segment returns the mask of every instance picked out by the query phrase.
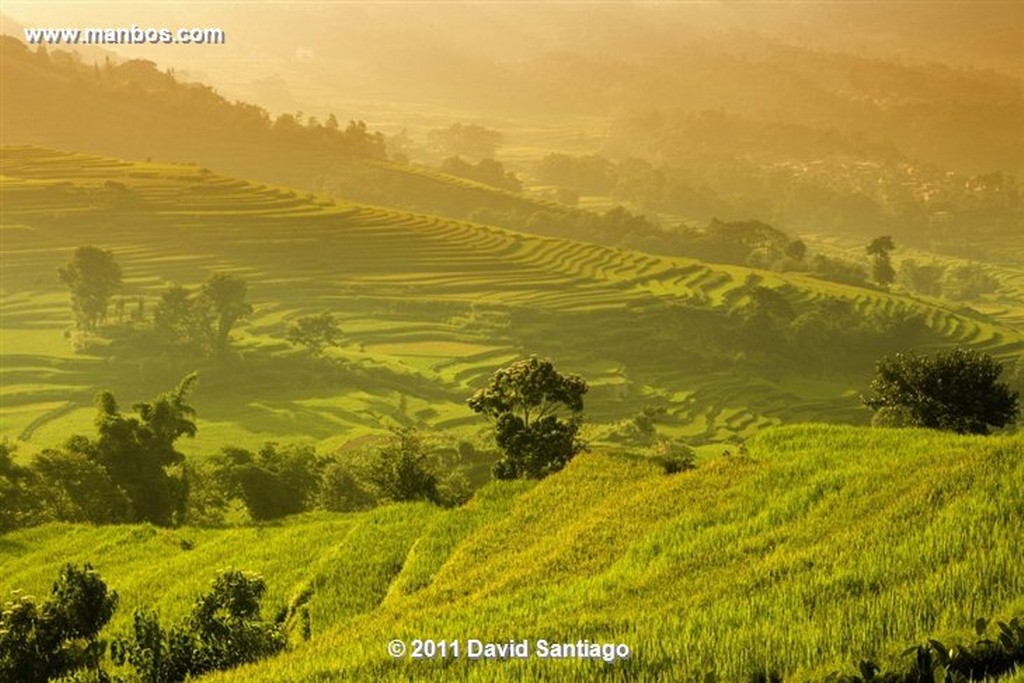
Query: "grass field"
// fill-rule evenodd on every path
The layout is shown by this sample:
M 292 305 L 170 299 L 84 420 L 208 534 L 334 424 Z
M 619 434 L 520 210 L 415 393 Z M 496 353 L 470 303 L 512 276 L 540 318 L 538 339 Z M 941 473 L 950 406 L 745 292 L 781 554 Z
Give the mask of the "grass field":
M 21 442 L 23 455 L 91 427 L 94 394 L 112 388 L 124 406 L 151 397 L 197 366 L 202 375 L 194 399 L 200 420 L 199 438 L 183 445 L 189 452 L 208 452 L 228 443 L 242 446 L 298 438 L 334 444 L 395 424 L 444 429 L 471 437 L 485 427 L 463 403 L 502 364 L 534 353 L 552 358 L 562 370 L 581 373 L 593 386 L 586 403 L 590 432 L 599 442 L 612 426 L 650 403 L 665 408 L 661 431 L 700 444 L 749 436 L 766 426 L 810 419 L 862 423 L 868 418 L 857 397 L 870 379 L 870 366 L 857 375 L 807 370 L 765 373 L 702 338 L 691 317 L 703 311 L 725 314 L 744 302 L 742 286 L 748 277 L 784 293 L 797 308 L 828 296 L 851 300 L 860 312 L 909 310 L 923 316 L 941 344 L 965 343 L 1010 359 L 1022 349 L 1020 328 L 990 317 L 961 315 L 945 306 L 816 280 L 521 234 L 496 228 L 332 200 L 284 188 L 223 177 L 193 166 L 139 163 L 25 147 L 5 148 L 0 185 L 3 200 L 0 380 L 0 434 Z M 149 313 L 167 282 L 195 287 L 214 272 L 233 272 L 247 279 L 255 314 L 234 333 L 237 358 L 220 363 L 128 355 L 102 345 L 76 354 L 64 334 L 73 326 L 67 298 L 55 271 L 83 243 L 112 249 L 124 270 L 127 309 L 141 296 Z M 330 362 L 317 361 L 283 341 L 289 323 L 298 316 L 325 310 L 337 316 L 347 337 Z
M 219 569 L 230 566 L 261 572 L 270 586 L 267 612 L 311 588 L 312 638 L 271 661 L 208 678 L 212 681 L 459 680 L 700 680 L 712 670 L 724 681 L 744 680 L 752 672 L 772 668 L 791 680 L 818 680 L 831 670 L 851 673 L 862 658 L 893 664 L 903 649 L 928 637 L 966 643 L 976 617 L 1006 617 L 1024 613 L 1024 568 L 1019 561 L 1019 523 L 1024 510 L 1024 441 L 1019 437 L 959 437 L 924 431 L 810 425 L 768 429 L 748 442 L 748 453 L 710 458 L 695 470 L 671 476 L 645 461 L 607 451 L 580 455 L 566 470 L 539 483 L 495 482 L 480 490 L 468 505 L 452 510 L 407 503 L 352 515 L 305 515 L 277 524 L 236 530 L 158 529 L 148 526 L 93 527 L 54 525 L 10 533 L 0 540 L 0 594 L 16 588 L 43 595 L 62 563 L 91 561 L 123 599 L 108 635 L 124 629 L 135 607 L 152 604 L 166 619 L 182 615 Z M 384 647 L 393 638 L 592 641 L 627 643 L 634 656 L 620 662 L 391 660 Z

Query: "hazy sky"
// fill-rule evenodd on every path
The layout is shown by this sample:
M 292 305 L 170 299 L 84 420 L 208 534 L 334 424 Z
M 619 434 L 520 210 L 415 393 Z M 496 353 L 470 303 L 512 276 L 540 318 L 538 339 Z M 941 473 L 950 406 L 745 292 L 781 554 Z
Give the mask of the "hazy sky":
M 486 80 L 490 71 L 555 52 L 628 60 L 707 43 L 718 49 L 756 50 L 757 40 L 769 39 L 814 49 L 996 68 L 1021 77 L 1024 73 L 1024 2 L 660 2 L 656 3 L 594 2 L 213 2 L 117 2 L 4 0 L 3 13 L 29 27 L 68 27 L 221 28 L 227 35 L 227 44 L 202 46 L 120 45 L 111 48 L 121 55 L 151 59 L 162 68 L 174 68 L 188 79 L 211 83 L 228 98 L 255 101 L 275 113 L 300 110 L 321 114 L 340 105 L 421 97 L 436 82 L 443 87 L 446 74 L 466 73 L 468 82 Z

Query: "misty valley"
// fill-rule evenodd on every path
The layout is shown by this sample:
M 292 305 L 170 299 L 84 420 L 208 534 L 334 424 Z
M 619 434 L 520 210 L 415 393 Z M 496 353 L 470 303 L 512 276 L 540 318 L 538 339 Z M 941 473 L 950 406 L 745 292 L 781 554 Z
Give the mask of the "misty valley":
M 406 681 L 1024 682 L 1024 567 L 1019 560 L 1024 504 L 1024 441 L 1018 428 L 1024 377 L 1023 9 L 1005 4 L 361 4 L 183 4 L 175 19 L 164 6 L 44 6 L 13 0 L 2 8 L 0 139 L 0 683 L 96 683 Z M 188 22 L 228 36 L 221 44 L 71 44 L 41 27 L 142 26 L 161 36 Z

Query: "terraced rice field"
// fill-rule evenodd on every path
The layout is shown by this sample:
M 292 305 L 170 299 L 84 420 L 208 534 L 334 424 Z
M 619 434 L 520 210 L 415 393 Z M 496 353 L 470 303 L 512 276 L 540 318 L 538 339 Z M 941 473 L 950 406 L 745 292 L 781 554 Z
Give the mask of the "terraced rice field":
M 302 437 L 335 444 L 393 424 L 452 429 L 471 437 L 487 427 L 463 403 L 498 366 L 534 353 L 554 359 L 561 370 L 581 373 L 593 386 L 587 400 L 588 430 L 597 440 L 648 401 L 666 408 L 662 432 L 699 443 L 748 436 L 768 425 L 812 419 L 860 423 L 868 418 L 856 399 L 870 377 L 805 377 L 815 388 L 780 377 L 751 376 L 749 367 L 725 359 L 710 368 L 692 360 L 702 341 L 690 338 L 687 311 L 727 312 L 744 303 L 747 278 L 783 292 L 798 307 L 829 296 L 850 299 L 862 312 L 909 310 L 922 314 L 945 343 L 968 343 L 1005 357 L 1022 350 L 1020 327 L 881 292 L 736 267 L 661 257 L 381 208 L 339 202 L 275 186 L 223 177 L 193 166 L 136 163 L 25 147 L 4 149 L 2 172 L 2 347 L 0 357 L 0 434 L 25 442 L 23 452 L 53 444 L 71 432 L 90 430 L 93 394 L 109 387 L 126 406 L 166 389 L 196 366 L 202 373 L 195 399 L 201 435 L 185 449 L 202 452 L 230 443 L 243 446 Z M 159 357 L 130 357 L 98 348 L 75 354 L 64 334 L 73 326 L 67 296 L 55 274 L 76 247 L 89 244 L 113 250 L 125 273 L 124 306 L 130 311 L 141 297 L 148 315 L 168 282 L 194 287 L 216 272 L 233 272 L 247 279 L 254 315 L 233 333 L 237 359 L 216 364 Z M 296 317 L 327 310 L 339 318 L 346 342 L 319 362 L 284 341 L 288 326 Z M 679 338 L 678 353 L 654 353 L 654 340 L 672 345 Z
M 48 525 L 11 532 L 0 540 L 0 594 L 18 589 L 44 596 L 63 562 L 92 562 L 122 601 L 103 637 L 123 635 L 136 608 L 155 609 L 165 624 L 182 618 L 219 569 L 229 566 L 261 573 L 269 585 L 263 612 L 268 617 L 301 595 L 307 596 L 312 636 L 303 642 L 296 633 L 287 652 L 257 663 L 202 679 L 220 683 L 360 681 L 749 681 L 756 672 L 775 671 L 786 681 L 823 681 L 831 671 L 854 675 L 858 662 L 869 658 L 888 669 L 907 666 L 906 647 L 933 637 L 947 643 L 974 643 L 973 624 L 978 617 L 1006 620 L 1024 611 L 1024 568 L 1019 560 L 1019 513 L 1024 505 L 1024 444 L 1020 436 L 966 437 L 923 430 L 861 429 L 831 425 L 807 425 L 767 430 L 749 441 L 749 453 L 710 458 L 695 470 L 669 476 L 646 459 L 599 452 L 579 455 L 566 469 L 541 481 L 492 481 L 463 506 L 449 510 L 419 502 L 390 505 L 359 513 L 311 513 L 267 525 L 230 529 L 157 529 L 150 525 Z M 612 663 L 585 661 L 391 658 L 384 647 L 394 638 L 506 642 L 513 639 L 626 643 L 632 656 Z

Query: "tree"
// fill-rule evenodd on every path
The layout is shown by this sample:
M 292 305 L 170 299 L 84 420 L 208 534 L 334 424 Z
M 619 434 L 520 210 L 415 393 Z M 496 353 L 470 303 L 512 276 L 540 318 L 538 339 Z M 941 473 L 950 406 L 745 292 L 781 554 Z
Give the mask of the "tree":
M 17 464 L 13 457 L 15 448 L 4 439 L 0 444 L 0 534 L 31 524 L 38 516 L 39 503 L 33 487 L 33 473 L 28 469 Z
M 1014 422 L 1019 414 L 1019 394 L 998 380 L 1003 367 L 989 355 L 965 348 L 957 348 L 931 359 L 926 356 L 898 353 L 877 362 L 876 376 L 871 385 L 872 395 L 864 398 L 865 405 L 875 411 L 879 420 L 953 431 L 959 433 L 987 434 L 991 427 L 1001 428 Z
M 801 239 L 795 239 L 788 243 L 785 248 L 785 255 L 791 259 L 798 262 L 802 262 L 806 256 L 807 252 L 806 244 Z
M 371 462 L 367 477 L 382 497 L 395 501 L 405 501 L 424 500 L 436 503 L 442 502 L 439 491 L 439 475 L 431 465 L 431 459 L 426 449 L 423 438 L 414 428 L 392 429 L 392 436 Z
M 134 405 L 139 417 L 126 417 L 120 413 L 114 395 L 105 391 L 97 398 L 98 412 L 96 422 L 99 435 L 94 443 L 83 440 L 82 449 L 105 468 L 114 483 L 125 491 L 131 501 L 136 520 L 167 526 L 183 512 L 186 498 L 183 477 L 171 473 L 167 468 L 182 464 L 185 456 L 174 449 L 174 442 L 182 436 L 194 436 L 197 429 L 194 421 L 195 411 L 186 401 L 198 376 L 193 372 L 183 379 L 174 390 L 161 394 L 151 401 Z
M 895 280 L 895 271 L 891 263 L 890 252 L 894 250 L 895 246 L 891 236 L 881 236 L 871 241 L 866 249 L 868 255 L 873 256 L 872 275 L 875 281 L 884 288 L 889 285 Z
M 342 332 L 334 316 L 327 311 L 318 315 L 304 316 L 297 319 L 290 327 L 287 334 L 287 340 L 293 344 L 306 346 L 314 356 L 320 356 L 326 347 L 339 345 L 342 338 Z
M 945 271 L 945 267 L 939 263 L 919 264 L 914 259 L 906 259 L 901 264 L 898 274 L 898 282 L 912 292 L 932 296 L 940 296 L 942 292 L 942 281 Z
M 59 276 L 62 282 L 69 287 L 71 294 L 71 303 L 77 327 L 82 330 L 90 331 L 95 329 L 98 323 L 105 319 L 107 308 L 111 295 L 122 286 L 122 272 L 111 251 L 91 246 L 83 246 L 76 249 L 71 261 L 58 269 Z
M 237 321 L 252 312 L 252 306 L 246 302 L 247 286 L 245 280 L 230 274 L 219 273 L 211 276 L 201 289 L 199 296 L 211 303 L 216 316 L 216 328 L 215 343 L 217 350 L 224 351 L 228 345 L 230 332 Z
M 578 437 L 579 421 L 583 407 L 583 397 L 589 387 L 580 376 L 559 374 L 551 362 L 532 357 L 496 371 L 485 387 L 468 400 L 469 407 L 493 420 L 497 444 L 504 457 L 495 464 L 494 473 L 498 479 L 541 478 L 561 469 L 586 446 Z M 569 418 L 560 417 L 566 410 Z
M 204 355 L 211 353 L 215 342 L 215 332 L 213 328 L 213 305 L 209 300 L 195 297 L 185 288 L 179 285 L 172 285 L 163 292 L 153 314 L 153 328 L 160 338 L 160 342 L 175 347 L 189 347 Z
M 100 576 L 87 563 L 81 570 L 69 564 L 62 569 L 52 589 L 50 598 L 40 606 L 30 596 L 18 595 L 0 611 L 0 680 L 24 683 L 44 683 L 65 675 L 84 670 L 94 674 L 93 680 L 109 680 L 100 669 L 100 660 L 106 650 L 106 643 L 98 638 L 99 633 L 113 615 L 118 603 L 118 595 L 109 590 Z
M 270 520 L 301 512 L 311 507 L 320 481 L 322 464 L 311 447 L 291 445 L 279 448 L 275 443 L 266 443 L 256 455 L 244 449 L 233 447 L 223 448 L 215 461 L 218 469 L 218 476 L 229 491 L 242 499 L 254 520 Z
M 97 524 L 124 522 L 131 518 L 131 502 L 123 490 L 116 486 L 104 467 L 73 447 L 60 450 L 47 449 L 38 454 L 32 462 L 31 470 L 36 476 L 37 482 L 33 489 L 40 508 L 45 518 L 69 522 L 85 522 Z

